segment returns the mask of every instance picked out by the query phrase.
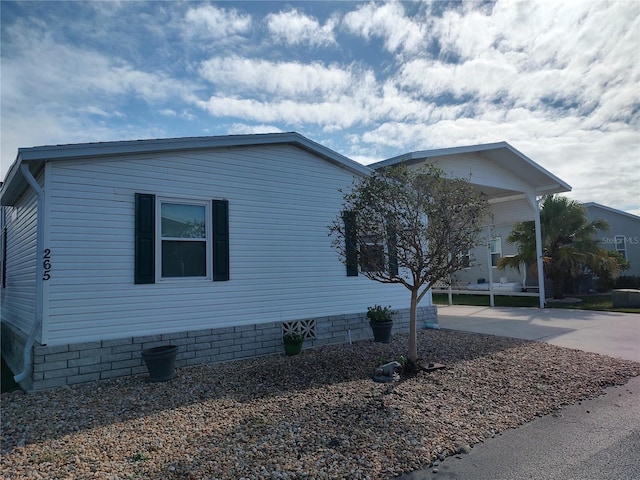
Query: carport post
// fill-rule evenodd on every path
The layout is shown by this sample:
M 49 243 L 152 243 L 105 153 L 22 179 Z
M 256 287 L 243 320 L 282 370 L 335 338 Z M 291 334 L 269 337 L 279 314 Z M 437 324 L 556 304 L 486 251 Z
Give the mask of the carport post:
M 488 229 L 487 256 L 488 261 L 487 264 L 489 268 L 488 272 L 490 307 L 495 307 L 495 301 L 493 289 L 493 268 L 491 254 L 491 242 L 493 238 L 493 230 L 491 226 Z
M 539 304 L 540 308 L 545 308 L 544 268 L 543 265 L 542 240 L 539 204 L 537 198 L 534 194 L 530 194 L 527 196 L 534 211 L 534 218 L 536 242 L 536 248 L 537 266 L 539 290 Z

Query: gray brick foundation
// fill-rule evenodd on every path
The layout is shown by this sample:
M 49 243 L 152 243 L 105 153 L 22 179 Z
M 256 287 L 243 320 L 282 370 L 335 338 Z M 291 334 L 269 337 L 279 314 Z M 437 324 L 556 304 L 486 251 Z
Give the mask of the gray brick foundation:
M 173 344 L 179 347 L 176 363 L 177 367 L 234 360 L 256 356 L 283 353 L 282 334 L 282 325 L 279 321 L 265 324 L 210 329 L 91 342 L 58 346 L 33 346 L 33 369 L 31 381 L 22 386 L 30 390 L 41 390 L 110 378 L 147 373 L 141 357 L 142 350 L 162 345 Z M 365 313 L 316 318 L 316 338 L 305 340 L 304 349 L 373 338 Z M 418 328 L 437 328 L 437 308 L 433 306 L 418 308 Z M 398 311 L 394 319 L 394 333 L 408 332 L 409 310 Z

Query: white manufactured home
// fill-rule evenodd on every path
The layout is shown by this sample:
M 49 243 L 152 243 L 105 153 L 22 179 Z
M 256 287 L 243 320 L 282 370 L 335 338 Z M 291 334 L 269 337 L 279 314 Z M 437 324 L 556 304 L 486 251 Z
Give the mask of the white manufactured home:
M 0 274 L 2 354 L 24 389 L 36 390 L 145 372 L 141 350 L 170 343 L 179 347 L 177 366 L 223 361 L 281 352 L 283 331 L 294 328 L 304 332 L 306 348 L 372 337 L 365 312 L 373 304 L 389 305 L 398 312 L 393 330 L 408 331 L 409 292 L 402 286 L 376 283 L 344 266 L 331 246 L 328 225 L 342 213 L 343 195 L 355 179 L 371 174 L 372 170 L 298 134 L 297 133 L 204 137 L 46 146 L 20 149 L 0 190 Z M 536 196 L 567 190 L 568 186 L 505 143 L 408 154 L 376 164 L 374 168 L 404 161 L 411 165 L 434 160 L 447 173 L 468 178 L 489 196 L 499 225 L 531 218 L 539 220 Z M 437 326 L 437 311 L 428 294 L 419 307 L 419 325 Z M 540 289 L 540 304 L 544 306 L 544 289 Z
M 143 372 L 142 349 L 169 343 L 179 346 L 177 366 L 227 360 L 282 351 L 282 331 L 298 321 L 309 347 L 370 337 L 370 329 L 364 320 L 367 306 L 382 303 L 400 311 L 395 330 L 407 329 L 409 297 L 404 287 L 374 283 L 362 275 L 350 276 L 331 246 L 327 227 L 342 209 L 342 189 L 348 189 L 355 178 L 369 174 L 369 169 L 295 133 L 287 133 L 48 146 L 20 149 L 1 190 L 2 220 L 2 354 L 26 389 L 39 389 Z M 435 322 L 435 309 L 427 298 L 420 312 L 422 322 Z

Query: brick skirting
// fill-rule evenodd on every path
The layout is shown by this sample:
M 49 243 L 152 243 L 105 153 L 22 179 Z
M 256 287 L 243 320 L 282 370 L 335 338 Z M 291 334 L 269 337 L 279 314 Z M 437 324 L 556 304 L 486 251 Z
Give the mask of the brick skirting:
M 144 349 L 170 344 L 179 346 L 176 362 L 177 367 L 226 361 L 258 356 L 283 353 L 283 322 L 273 322 L 264 324 L 219 328 L 90 342 L 55 346 L 45 346 L 37 345 L 33 347 L 33 369 L 31 378 L 23 386 L 29 390 L 41 390 L 111 378 L 146 373 L 146 368 L 140 354 Z M 315 337 L 305 339 L 304 349 L 326 345 L 343 343 L 373 338 L 365 313 L 315 318 Z M 432 328 L 437 326 L 437 308 L 433 306 L 418 308 L 418 328 Z M 408 310 L 397 311 L 394 321 L 394 333 L 408 331 L 409 315 Z

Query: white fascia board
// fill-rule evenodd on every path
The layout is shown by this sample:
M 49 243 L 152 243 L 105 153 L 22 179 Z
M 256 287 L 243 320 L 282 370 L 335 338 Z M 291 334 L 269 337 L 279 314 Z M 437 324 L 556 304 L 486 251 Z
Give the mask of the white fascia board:
M 376 169 L 393 165 L 405 162 L 409 164 L 415 163 L 422 160 L 426 160 L 437 157 L 474 153 L 497 151 L 501 149 L 505 149 L 525 163 L 528 168 L 534 169 L 536 173 L 543 175 L 549 183 L 542 186 L 537 186 L 536 189 L 542 195 L 550 193 L 570 192 L 572 187 L 513 147 L 506 142 L 498 142 L 496 143 L 446 148 L 430 150 L 411 152 L 394 157 L 369 165 L 370 168 Z M 530 181 L 531 175 L 522 175 L 522 168 L 512 168 L 500 162 L 501 166 L 506 170 L 511 172 L 520 177 Z
M 17 158 L 10 167 L 0 190 L 0 206 L 8 206 L 13 205 L 20 196 L 27 188 L 28 184 L 21 171 L 22 160 L 20 154 L 18 154 Z
M 410 152 L 368 165 L 374 169 L 385 167 L 405 162 L 412 163 L 415 161 L 424 160 L 434 157 L 471 153 L 507 147 L 509 145 L 505 142 L 494 143 L 468 146 L 452 147 L 420 151 Z
M 538 196 L 550 195 L 551 194 L 567 192 L 571 191 L 573 189 L 567 184 L 563 182 L 561 183 L 555 183 L 547 185 L 541 186 L 536 187 L 535 191 Z
M 553 180 L 550 185 L 535 187 L 538 191 L 546 189 L 550 191 L 549 193 L 553 193 L 568 192 L 572 190 L 571 186 L 525 155 L 504 141 L 504 148 L 506 148 L 525 162 L 530 166 L 551 179 Z

